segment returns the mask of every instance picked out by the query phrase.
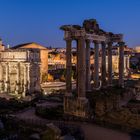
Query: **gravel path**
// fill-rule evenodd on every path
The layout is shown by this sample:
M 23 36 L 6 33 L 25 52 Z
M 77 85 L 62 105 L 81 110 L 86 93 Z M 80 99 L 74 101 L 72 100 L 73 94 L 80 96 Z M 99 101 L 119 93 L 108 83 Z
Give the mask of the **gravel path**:
M 80 125 L 83 130 L 85 135 L 85 139 L 88 140 L 131 140 L 131 136 L 129 134 L 114 130 L 108 128 L 104 128 L 96 125 L 94 124 L 87 123 L 71 122 L 66 122 L 69 124 L 75 124 Z M 16 116 L 17 117 L 21 119 L 33 119 L 41 121 L 47 122 L 47 120 L 45 119 L 43 119 L 35 115 L 35 109 L 33 108 L 29 108 L 31 109 L 26 110 L 23 112 L 17 113 Z
M 86 124 L 81 124 L 81 126 L 85 134 L 85 139 L 88 140 L 131 140 L 131 138 L 129 134 L 121 132 L 106 128 L 105 128 L 95 125 L 87 123 L 89 124 L 84 123 Z

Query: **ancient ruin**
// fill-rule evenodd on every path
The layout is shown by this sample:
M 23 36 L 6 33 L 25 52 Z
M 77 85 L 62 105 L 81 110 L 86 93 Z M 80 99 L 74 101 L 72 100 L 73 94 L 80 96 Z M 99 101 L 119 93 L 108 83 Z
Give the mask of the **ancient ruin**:
M 27 49 L 29 50 L 21 49 L 16 49 L 14 50 L 10 49 L 6 49 L 8 50 L 1 51 L 0 54 L 0 93 L 10 94 L 17 95 L 24 98 L 27 94 L 31 94 L 36 92 L 40 92 L 41 91 L 40 82 L 40 51 L 37 49 Z
M 11 49 L 15 50 L 16 49 L 28 49 L 26 50 L 31 49 L 39 49 L 40 51 L 40 62 L 41 60 L 40 65 L 40 82 L 44 81 L 43 80 L 43 77 L 47 75 L 48 73 L 48 49 L 47 48 L 43 46 L 38 44 L 39 43 L 32 42 L 30 43 L 20 44 L 13 47 Z
M 89 105 L 88 100 L 86 97 L 86 92 L 89 91 L 96 90 L 100 90 L 100 88 L 109 86 L 113 86 L 112 65 L 112 48 L 114 43 L 118 44 L 119 46 L 119 74 L 118 85 L 121 87 L 125 86 L 124 85 L 124 79 L 123 81 L 124 73 L 124 47 L 125 45 L 123 41 L 123 35 L 121 34 L 114 34 L 110 32 L 106 32 L 99 27 L 99 25 L 95 19 L 91 19 L 89 20 L 85 20 L 82 27 L 78 25 L 67 25 L 61 26 L 61 28 L 60 29 L 64 31 L 64 39 L 66 42 L 66 92 L 64 100 L 64 110 L 66 114 L 83 117 L 88 117 L 88 111 Z M 72 41 L 76 39 L 77 45 L 77 67 L 76 65 L 77 71 L 76 93 L 77 98 L 75 98 L 72 93 L 72 85 L 71 76 L 72 68 L 71 57 Z M 94 62 L 95 60 L 94 67 L 94 72 L 93 70 L 94 76 L 93 75 L 94 82 L 92 86 L 91 82 L 91 78 L 90 59 L 90 48 L 92 42 L 94 45 Z M 101 77 L 100 79 L 99 72 L 99 48 L 101 44 L 102 52 L 102 66 Z M 106 68 L 106 53 L 107 51 L 108 59 L 108 68 Z

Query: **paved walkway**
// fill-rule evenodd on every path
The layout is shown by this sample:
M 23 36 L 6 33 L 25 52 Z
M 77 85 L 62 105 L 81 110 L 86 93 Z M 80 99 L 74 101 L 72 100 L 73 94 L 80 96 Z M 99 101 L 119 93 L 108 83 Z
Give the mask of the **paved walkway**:
M 86 124 L 81 124 L 81 128 L 82 128 L 85 134 L 85 139 L 88 140 L 131 140 L 131 138 L 129 134 L 121 132 L 106 128 L 105 128 L 95 125 L 87 123 L 89 124 L 84 123 Z
M 100 127 L 100 126 L 88 123 L 76 122 L 66 122 L 69 124 L 75 124 L 81 126 L 81 127 L 83 130 L 85 135 L 85 139 L 88 140 L 131 140 L 131 138 L 129 134 L 114 130 L 107 128 Z M 44 121 L 44 123 L 48 121 L 45 119 L 43 119 L 35 115 L 35 109 L 33 108 L 29 108 L 31 109 L 26 110 L 23 112 L 17 113 L 16 116 L 17 117 L 21 119 L 34 119 L 40 121 Z M 56 122 L 55 120 L 54 122 Z

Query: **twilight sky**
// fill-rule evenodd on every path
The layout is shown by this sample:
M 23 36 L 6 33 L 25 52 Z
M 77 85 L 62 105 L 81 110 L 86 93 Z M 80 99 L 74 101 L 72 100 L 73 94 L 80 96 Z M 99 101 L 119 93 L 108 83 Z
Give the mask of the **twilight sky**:
M 110 31 L 116 33 L 124 33 L 124 38 L 127 44 L 131 47 L 135 46 L 140 45 L 140 0 L 0 0 L 0 36 L 3 40 L 6 45 L 10 43 L 10 46 L 16 45 L 22 43 L 33 42 L 37 42 L 45 46 L 62 47 L 66 46 L 63 40 L 63 32 L 58 28 L 62 25 L 67 24 L 81 24 L 84 19 L 92 18 L 96 18 L 100 25 L 100 27 L 107 31 Z

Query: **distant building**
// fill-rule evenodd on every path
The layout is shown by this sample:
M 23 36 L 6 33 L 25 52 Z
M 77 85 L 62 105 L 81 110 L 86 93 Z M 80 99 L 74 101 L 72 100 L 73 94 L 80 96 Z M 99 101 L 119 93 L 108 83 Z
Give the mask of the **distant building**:
M 48 58 L 48 64 L 49 70 L 53 70 L 62 69 L 66 68 L 66 49 L 64 48 L 53 48 L 52 50 L 52 47 L 49 51 Z M 112 53 L 112 72 L 115 73 L 119 73 L 119 69 L 118 65 L 119 61 L 119 48 L 117 46 L 113 46 Z M 130 48 L 126 47 L 124 49 L 124 71 L 125 75 L 128 75 L 130 67 L 130 59 L 131 53 L 132 53 Z M 76 48 L 72 48 L 72 65 L 75 66 L 76 66 L 77 61 L 76 52 Z M 95 49 L 91 48 L 90 61 L 92 69 L 93 67 L 94 69 L 94 50 Z M 100 48 L 99 55 L 99 72 L 101 72 L 101 61 L 102 63 L 101 58 L 102 51 Z M 108 59 L 107 50 L 106 53 L 106 67 L 108 70 Z
M 119 64 L 119 47 L 115 46 L 114 45 L 112 52 L 112 60 L 113 64 L 112 62 L 113 69 L 112 67 L 114 73 L 119 73 L 119 66 L 118 68 Z M 130 62 L 131 50 L 126 46 L 124 49 L 124 74 L 127 75 L 129 74 L 130 70 Z M 108 67 L 108 64 L 107 65 Z
M 134 49 L 134 50 L 136 53 L 140 53 L 140 46 L 136 46 Z
M 60 51 L 55 50 L 49 51 L 48 58 L 48 69 L 51 70 L 63 69 L 66 68 L 66 57 L 65 52 L 61 51 L 61 49 L 58 50 Z
M 133 73 L 137 73 L 140 72 L 140 46 L 136 47 L 133 49 L 133 52 L 130 58 L 130 62 L 131 68 L 133 72 Z

